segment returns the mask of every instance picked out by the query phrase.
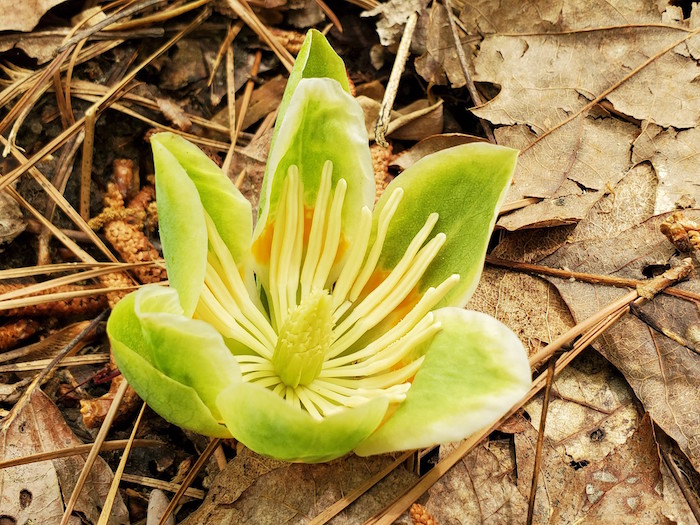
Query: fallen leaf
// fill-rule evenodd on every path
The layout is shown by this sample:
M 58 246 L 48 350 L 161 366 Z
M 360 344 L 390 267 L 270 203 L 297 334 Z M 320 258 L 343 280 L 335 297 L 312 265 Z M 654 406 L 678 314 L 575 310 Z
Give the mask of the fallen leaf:
M 409 17 L 415 12 L 422 13 L 428 4 L 428 0 L 388 0 L 390 1 L 381 3 L 371 10 L 361 13 L 361 17 L 371 17 L 380 15 L 377 25 L 377 30 L 382 46 L 391 47 L 398 45 L 403 33 L 405 25 Z
M 0 11 L 4 14 L 0 19 L 0 31 L 20 31 L 24 32 L 31 31 L 38 23 L 41 17 L 48 11 L 55 6 L 64 2 L 66 0 L 30 0 L 23 2 L 17 2 L 13 0 L 2 0 L 0 3 Z
M 625 376 L 641 401 L 654 419 L 669 435 L 675 439 L 697 469 L 700 469 L 700 434 L 694 431 L 700 424 L 700 396 L 696 387 L 700 379 L 700 355 L 656 330 L 664 329 L 683 336 L 700 324 L 700 316 L 696 304 L 666 295 L 660 295 L 641 308 L 642 312 L 656 323 L 656 329 L 633 315 L 627 315 L 610 328 L 598 341 L 596 346 Z M 563 247 L 541 262 L 547 265 L 577 271 L 639 279 L 645 279 L 644 273 L 648 267 L 659 266 L 663 267 L 673 262 L 675 248 L 657 229 L 666 216 L 661 214 L 609 238 L 579 241 Z M 579 322 L 626 293 L 626 291 L 610 287 L 551 278 Z M 700 292 L 700 280 L 696 277 L 678 287 L 696 293 Z M 700 211 L 687 216 L 693 220 L 700 217 Z
M 615 185 L 633 165 L 648 158 L 663 180 L 657 212 L 669 210 L 679 196 L 694 188 L 687 175 L 700 169 L 695 130 L 676 132 L 677 128 L 692 128 L 700 122 L 700 88 L 696 63 L 698 37 L 687 32 L 697 27 L 700 11 L 684 21 L 678 6 L 660 7 L 642 0 L 625 2 L 623 7 L 602 4 L 592 9 L 570 0 L 541 6 L 516 6 L 512 3 L 477 2 L 466 6 L 462 16 L 470 32 L 487 32 L 474 59 L 474 80 L 500 85 L 500 94 L 473 113 L 500 126 L 496 131 L 497 142 L 523 149 L 508 200 L 540 196 L 544 201 L 503 217 L 498 223 L 507 229 L 573 223 L 582 219 L 602 195 L 604 187 Z M 597 106 L 586 109 L 588 103 L 604 94 L 611 114 Z M 648 144 L 658 134 L 655 125 L 665 129 L 658 147 Z M 685 36 L 690 38 L 675 47 Z M 678 161 L 664 163 L 670 157 Z M 649 132 L 648 138 L 637 136 Z
M 700 129 L 694 128 L 682 131 L 664 130 L 658 126 L 651 124 L 644 128 L 639 137 L 635 140 L 632 155 L 633 162 L 640 163 L 646 161 L 650 162 L 657 174 L 659 181 L 654 210 L 656 214 L 673 210 L 680 203 L 686 202 L 682 207 L 700 205 L 700 179 L 698 179 L 698 169 L 699 165 L 697 159 L 700 155 Z
M 17 202 L 13 199 L 5 192 L 0 194 L 0 245 L 7 244 L 11 242 L 20 234 L 25 230 L 26 226 L 22 213 Z
M 352 455 L 324 464 L 292 464 L 261 457 L 244 448 L 215 479 L 204 502 L 199 509 L 183 521 L 183 525 L 207 525 L 213 523 L 235 523 L 239 525 L 268 523 L 303 524 L 349 493 L 377 472 L 392 462 L 393 458 L 389 455 L 362 458 Z M 330 522 L 334 524 L 361 523 L 382 509 L 413 482 L 417 478 L 401 465 Z
M 60 523 L 64 510 L 64 502 L 69 500 L 85 461 L 82 455 L 32 463 L 0 470 L 0 507 L 3 517 L 18 524 L 33 523 L 52 525 Z M 83 444 L 70 430 L 57 407 L 41 390 L 35 389 L 28 400 L 12 415 L 5 419 L 0 430 L 0 460 L 6 460 Z M 98 457 L 75 506 L 75 514 L 70 523 L 96 523 L 113 478 L 112 472 L 104 461 Z M 121 498 L 118 494 L 108 523 L 115 525 L 129 523 L 128 512 Z
M 429 136 L 421 140 L 416 144 L 401 153 L 393 159 L 390 165 L 404 170 L 425 156 L 447 148 L 473 142 L 482 142 L 486 139 L 472 135 L 457 133 L 448 133 Z
M 688 520 L 680 523 L 695 523 L 686 501 L 663 499 L 667 491 L 678 490 L 672 478 L 663 479 L 649 418 L 640 413 L 631 390 L 619 373 L 595 352 L 583 354 L 558 376 L 554 384 L 545 432 L 543 452 L 534 512 L 534 523 L 610 523 L 633 515 L 638 525 L 672 523 L 665 514 L 670 510 Z M 518 428 L 511 439 L 502 437 L 480 444 L 430 489 L 426 508 L 440 524 L 484 523 L 495 524 L 524 523 L 530 491 L 542 400 L 541 394 L 524 407 L 532 421 L 520 417 Z M 449 453 L 451 447 L 441 447 L 441 454 Z
M 426 25 L 425 32 L 425 50 L 422 55 L 416 58 L 415 63 L 416 72 L 429 83 L 439 85 L 445 85 L 449 83 L 452 88 L 459 88 L 464 86 L 466 82 L 456 49 L 445 7 L 440 3 L 434 2 L 428 15 L 421 16 L 421 23 Z
M 443 132 L 443 101 L 439 100 L 431 105 L 427 99 L 420 99 L 408 106 L 392 111 L 387 136 L 396 139 L 416 141 Z M 377 101 L 364 96 L 360 96 L 356 99 L 364 111 L 366 128 L 370 140 L 374 140 L 374 130 L 381 107 L 381 103 Z

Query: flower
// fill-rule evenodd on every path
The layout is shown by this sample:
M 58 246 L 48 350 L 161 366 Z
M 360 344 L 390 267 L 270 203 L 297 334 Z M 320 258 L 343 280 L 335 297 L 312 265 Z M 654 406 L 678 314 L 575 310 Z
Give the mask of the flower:
M 375 195 L 373 173 L 362 109 L 350 94 L 344 65 L 321 34 L 311 30 L 299 54 L 282 101 L 261 192 L 258 219 L 254 229 L 250 204 L 213 162 L 191 143 L 169 132 L 152 136 L 160 232 L 171 287 L 147 285 L 117 303 L 107 324 L 116 364 L 137 393 L 157 412 L 174 424 L 211 436 L 234 437 L 254 451 L 283 460 L 313 462 L 331 460 L 352 451 L 362 455 L 417 448 L 460 439 L 497 419 L 528 391 L 531 379 L 526 354 L 518 338 L 495 318 L 462 309 L 478 282 L 489 237 L 515 166 L 517 151 L 480 142 L 456 147 L 425 157 L 392 181 L 372 211 Z

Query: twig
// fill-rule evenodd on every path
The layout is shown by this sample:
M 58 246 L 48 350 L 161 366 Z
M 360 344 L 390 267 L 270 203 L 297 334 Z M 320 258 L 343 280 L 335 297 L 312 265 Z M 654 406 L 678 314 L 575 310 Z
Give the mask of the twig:
M 542 451 L 549 403 L 550 399 L 551 389 L 554 378 L 554 372 L 556 361 L 553 355 L 549 360 L 547 372 L 543 404 L 541 410 L 540 421 L 535 456 L 531 486 L 528 504 L 528 509 L 526 521 L 527 525 L 533 525 L 534 509 L 538 480 L 538 476 L 542 460 Z
M 169 517 L 173 512 L 186 490 L 209 458 L 214 452 L 219 445 L 221 441 L 219 438 L 212 438 L 207 446 L 185 477 L 180 487 L 171 500 L 162 515 L 158 525 L 165 525 Z
M 463 74 L 465 78 L 466 85 L 473 103 L 476 107 L 483 104 L 483 100 L 477 90 L 470 73 L 467 61 L 455 21 L 455 19 L 450 0 L 443 0 L 446 10 L 457 54 Z M 497 143 L 490 127 L 484 119 L 478 118 L 486 136 L 491 143 Z
M 409 17 L 404 30 L 397 52 L 395 60 L 381 105 L 380 111 L 375 126 L 375 141 L 380 145 L 384 147 L 388 146 L 385 136 L 388 130 L 391 111 L 398 89 L 399 83 L 409 56 L 412 38 L 418 19 L 418 14 L 414 11 Z
M 71 518 L 73 510 L 84 485 L 95 461 L 99 453 L 118 410 L 121 401 L 129 386 L 126 381 L 122 381 L 116 393 L 112 403 L 87 457 L 82 470 L 76 482 L 75 487 L 67 504 L 61 520 L 60 525 L 67 525 Z
M 127 443 L 125 447 L 121 458 L 117 468 L 114 473 L 113 479 L 108 493 L 103 504 L 97 525 L 107 525 L 115 499 L 117 495 L 121 478 L 132 447 L 135 440 L 136 433 L 139 427 L 147 405 L 143 403 Z
M 511 261 L 491 256 L 486 256 L 486 263 L 493 266 L 542 275 L 544 275 L 566 279 L 573 279 L 587 283 L 608 285 L 618 287 L 635 288 L 643 284 L 648 281 L 609 276 L 605 275 L 576 272 L 570 270 L 553 268 L 545 266 L 515 261 Z M 694 301 L 700 301 L 700 294 L 685 290 L 678 289 L 674 287 L 670 287 L 662 290 L 662 293 L 684 299 Z
M 90 200 L 92 172 L 92 165 L 94 145 L 94 135 L 96 119 L 95 111 L 95 107 L 89 107 L 85 113 L 85 132 L 83 144 L 81 168 L 80 197 L 79 201 L 81 217 L 87 222 L 90 218 Z
M 8 468 L 43 461 L 69 457 L 88 453 L 94 445 L 91 443 L 71 447 L 33 454 L 0 462 L 0 469 Z M 129 441 L 128 439 L 105 441 L 100 449 L 103 452 L 118 450 L 125 448 Z M 141 439 L 135 439 L 131 445 L 135 447 L 153 447 L 162 446 L 166 443 L 157 440 Z

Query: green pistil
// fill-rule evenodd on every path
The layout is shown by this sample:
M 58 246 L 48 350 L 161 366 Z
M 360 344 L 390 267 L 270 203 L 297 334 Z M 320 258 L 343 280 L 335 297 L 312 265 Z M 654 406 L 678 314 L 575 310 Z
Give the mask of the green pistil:
M 331 331 L 333 326 L 332 309 L 332 299 L 326 291 L 314 291 L 302 300 L 300 304 L 290 311 L 279 331 L 278 338 L 272 359 L 272 363 L 275 371 L 284 384 L 292 388 L 302 385 L 309 385 L 321 372 L 325 356 L 331 342 Z

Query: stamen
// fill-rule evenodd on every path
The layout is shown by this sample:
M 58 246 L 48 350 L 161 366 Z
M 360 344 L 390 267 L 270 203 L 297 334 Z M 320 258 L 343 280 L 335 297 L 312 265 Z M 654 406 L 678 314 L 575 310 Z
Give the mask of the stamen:
M 236 321 L 217 300 L 207 285 L 205 280 L 196 313 L 199 318 L 206 321 L 211 324 L 224 336 L 238 341 L 257 353 L 269 359 L 272 357 L 272 351 L 240 326 Z
M 407 315 L 396 325 L 362 349 L 334 359 L 328 359 L 324 364 L 324 369 L 334 368 L 355 361 L 361 360 L 376 354 L 403 337 L 416 327 L 419 322 L 423 320 L 436 304 L 440 302 L 459 281 L 459 274 L 453 274 L 436 288 L 430 287 Z
M 277 336 L 268 320 L 253 301 L 247 287 L 243 281 L 233 258 L 218 232 L 211 218 L 205 213 L 209 242 L 213 253 L 208 253 L 209 262 L 215 266 L 216 273 L 224 280 L 226 287 L 246 319 L 256 327 L 260 333 L 265 336 L 259 340 L 273 348 L 277 341 Z
M 208 261 L 205 277 L 205 283 L 221 306 L 235 319 L 236 323 L 242 327 L 265 346 L 270 345 L 270 341 L 263 334 L 254 323 L 244 316 L 234 298 L 230 295 L 229 291 L 221 278 L 222 273 L 218 271 Z
M 361 362 L 324 370 L 320 373 L 319 378 L 338 377 L 357 377 L 372 376 L 392 367 L 399 362 L 418 346 L 432 338 L 442 328 L 439 322 L 433 322 L 433 314 L 428 314 L 411 332 L 382 351 Z
M 335 357 L 351 346 L 356 341 L 368 330 L 383 320 L 410 293 L 411 289 L 415 286 L 446 240 L 446 236 L 441 232 L 432 239 L 419 251 L 420 247 L 429 235 L 437 219 L 437 214 L 431 214 L 423 227 L 416 235 L 409 245 L 403 257 L 383 282 L 355 307 L 348 317 L 339 324 L 334 331 L 335 340 L 332 344 L 328 357 Z
M 376 237 L 369 255 L 365 264 L 350 292 L 349 299 L 354 302 L 363 290 L 376 266 L 380 256 L 387 233 L 390 222 L 394 215 L 403 196 L 404 192 L 402 188 L 398 188 L 391 193 L 386 204 L 380 213 Z
M 253 381 L 249 381 L 245 378 L 243 379 L 247 381 L 255 384 L 262 387 L 267 388 L 282 384 L 284 386 L 276 375 L 275 375 Z
M 335 413 L 341 410 L 341 407 L 336 404 L 329 402 L 327 399 L 320 395 L 310 386 L 303 387 L 306 394 L 324 416 L 327 416 L 333 413 Z
M 307 250 L 301 274 L 301 289 L 302 301 L 311 291 L 311 286 L 313 279 L 314 273 L 317 268 L 323 244 L 323 232 L 324 234 L 327 211 L 330 201 L 330 196 L 332 180 L 332 161 L 325 161 L 323 168 L 319 188 L 314 209 Z
M 320 259 L 314 274 L 312 285 L 312 290 L 322 290 L 326 288 L 326 282 L 337 254 L 341 235 L 341 219 L 342 209 L 347 188 L 347 184 L 345 179 L 340 179 L 336 185 L 333 200 L 330 211 L 327 227 Z
M 278 329 L 287 317 L 289 309 L 296 305 L 296 293 L 299 277 L 298 273 L 301 253 L 297 243 L 304 240 L 299 238 L 300 222 L 303 237 L 303 208 L 303 203 L 299 202 L 299 178 L 297 166 L 290 166 L 284 182 L 278 210 L 272 244 L 272 251 L 270 261 L 270 294 L 272 298 L 274 313 Z M 298 252 L 299 261 L 295 260 Z
M 371 234 L 372 224 L 372 211 L 366 206 L 361 209 L 359 224 L 353 246 L 342 270 L 333 288 L 333 309 L 338 310 L 345 302 L 352 286 L 356 280 L 361 268 L 368 246 Z M 341 314 L 336 316 L 336 320 L 342 316 L 342 312 Z M 347 305 L 353 304 L 348 301 Z
M 301 387 L 301 388 L 294 389 L 298 397 L 303 408 L 315 419 L 319 421 L 323 419 L 322 415 L 318 411 L 307 394 L 306 388 Z

